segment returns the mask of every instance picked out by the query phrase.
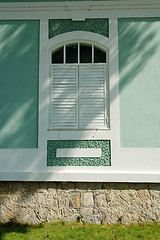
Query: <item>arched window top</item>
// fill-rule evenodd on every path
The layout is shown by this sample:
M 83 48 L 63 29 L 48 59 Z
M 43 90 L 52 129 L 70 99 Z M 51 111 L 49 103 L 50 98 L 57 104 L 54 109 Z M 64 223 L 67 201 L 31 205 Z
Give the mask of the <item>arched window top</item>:
M 71 43 L 65 44 L 56 49 L 51 52 L 51 64 L 64 64 L 81 63 L 85 64 L 90 63 L 106 63 L 106 51 L 98 46 L 93 44 L 82 42 L 73 42 L 75 43 Z

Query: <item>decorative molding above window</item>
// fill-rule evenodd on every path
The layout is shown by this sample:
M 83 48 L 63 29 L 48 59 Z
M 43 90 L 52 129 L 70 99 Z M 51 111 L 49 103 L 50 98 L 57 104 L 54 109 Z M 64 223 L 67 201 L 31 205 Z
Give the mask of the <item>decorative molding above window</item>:
M 87 19 L 84 21 L 73 21 L 70 19 L 50 19 L 49 22 L 49 39 L 50 39 L 60 34 L 67 33 L 65 32 L 81 31 L 88 31 L 93 33 L 97 33 L 109 38 L 109 19 L 107 18 L 90 18 L 92 19 Z

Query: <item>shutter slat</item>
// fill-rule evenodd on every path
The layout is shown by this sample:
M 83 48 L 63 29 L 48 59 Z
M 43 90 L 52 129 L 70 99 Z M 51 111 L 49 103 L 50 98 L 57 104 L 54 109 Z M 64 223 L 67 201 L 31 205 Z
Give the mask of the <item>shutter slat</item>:
M 75 97 L 75 94 L 74 94 L 69 93 L 71 94 L 67 93 L 69 94 L 66 93 L 64 94 L 63 92 L 63 97 L 65 98 L 71 99 Z M 62 97 L 62 93 L 54 93 L 54 99 L 59 98 L 61 98 Z

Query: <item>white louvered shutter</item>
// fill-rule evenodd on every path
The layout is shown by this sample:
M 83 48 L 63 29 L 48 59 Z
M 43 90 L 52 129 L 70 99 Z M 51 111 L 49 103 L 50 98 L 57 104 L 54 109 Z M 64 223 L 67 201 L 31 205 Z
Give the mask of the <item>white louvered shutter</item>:
M 52 66 L 51 69 L 50 80 L 52 85 L 51 88 L 51 104 L 50 109 L 51 113 L 50 122 L 50 128 L 59 128 L 57 129 L 66 128 L 78 128 L 78 123 L 77 116 L 78 112 L 77 105 L 77 101 L 78 79 L 78 67 L 76 66 L 66 66 L 61 65 L 57 66 Z
M 90 66 L 80 66 L 79 69 L 79 82 L 80 86 L 79 87 L 80 91 L 79 102 L 79 108 L 80 128 L 102 129 L 107 127 L 107 123 L 106 121 L 107 117 L 106 102 L 106 81 L 106 65 L 94 65 Z

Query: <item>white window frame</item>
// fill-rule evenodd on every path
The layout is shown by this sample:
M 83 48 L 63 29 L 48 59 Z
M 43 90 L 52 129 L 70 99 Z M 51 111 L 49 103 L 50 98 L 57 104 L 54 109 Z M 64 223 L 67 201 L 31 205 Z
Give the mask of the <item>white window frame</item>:
M 119 82 L 118 71 L 118 18 L 155 17 L 160 17 L 160 7 L 159 0 L 141 0 L 125 1 L 99 1 L 65 2 L 26 3 L 0 3 L 0 20 L 40 20 L 40 34 L 39 89 L 39 121 L 38 144 L 38 149 L 0 149 L 0 181 L 82 181 L 105 182 L 160 182 L 160 163 L 159 159 L 160 153 L 160 148 L 120 148 L 119 141 L 119 91 L 118 86 Z M 110 92 L 110 130 L 74 131 L 47 131 L 48 125 L 48 69 L 49 53 L 48 49 L 53 46 L 52 40 L 48 40 L 48 19 L 66 19 L 79 20 L 83 21 L 88 18 L 109 18 L 109 39 L 104 38 L 100 43 L 109 49 L 109 72 L 110 78 L 109 82 Z M 107 139 L 111 141 L 111 167 L 46 167 L 47 157 L 47 140 L 68 140 L 66 139 L 93 140 Z M 55 48 L 60 41 L 57 36 L 55 44 Z M 98 42 L 98 35 L 91 40 Z M 81 39 L 80 34 L 74 37 L 77 40 Z M 84 40 L 88 39 L 87 32 Z M 67 34 L 64 40 L 67 41 Z
M 48 112 L 49 120 L 49 126 L 48 128 L 50 131 L 58 129 L 65 130 L 63 129 L 70 130 L 80 130 L 91 129 L 89 130 L 98 129 L 109 129 L 109 76 L 108 72 L 109 68 L 108 63 L 109 65 L 108 57 L 109 51 L 108 53 L 108 48 L 100 45 L 101 44 L 93 44 L 92 39 L 89 42 L 89 39 L 85 40 L 81 40 L 74 42 L 72 38 L 73 37 L 73 33 L 67 33 L 67 34 L 69 38 L 69 34 L 71 35 L 69 43 L 69 45 L 76 44 L 78 45 L 78 62 L 76 63 L 66 63 L 66 46 L 68 45 L 68 41 L 62 44 L 60 42 L 56 49 L 54 46 L 50 51 L 49 54 L 50 55 L 49 70 L 50 74 L 49 75 L 50 80 L 49 81 L 49 114 Z M 53 68 L 61 69 L 62 68 L 66 68 L 67 70 L 67 67 L 72 68 L 90 67 L 94 67 L 95 65 L 95 68 L 101 67 L 99 68 L 104 68 L 104 91 L 105 98 L 104 115 L 104 122 L 105 126 L 89 127 L 81 127 L 80 104 L 80 85 L 81 79 L 78 73 L 80 69 L 78 70 L 76 80 L 77 78 L 77 87 L 76 91 L 77 99 L 76 103 L 77 109 L 77 123 L 75 127 L 64 127 L 62 126 L 58 128 L 59 127 L 53 127 L 52 124 L 53 118 L 52 101 L 53 97 L 52 92 L 52 81 L 53 77 L 52 74 Z M 80 63 L 80 46 L 81 42 L 83 45 L 84 43 L 89 46 L 92 46 L 92 63 Z M 104 63 L 94 63 L 94 47 L 97 47 L 103 51 L 106 55 L 106 62 Z M 63 63 L 52 63 L 52 54 L 58 49 L 60 48 L 63 47 L 63 57 L 64 55 Z M 81 36 L 86 35 L 86 32 L 81 31 L 81 33 L 76 31 L 76 35 L 80 34 Z M 61 34 L 61 39 L 65 38 L 66 34 Z M 93 35 L 91 36 L 92 38 L 94 34 L 90 34 L 90 32 L 88 32 L 88 36 Z M 51 38 L 54 45 L 54 42 L 55 38 Z

